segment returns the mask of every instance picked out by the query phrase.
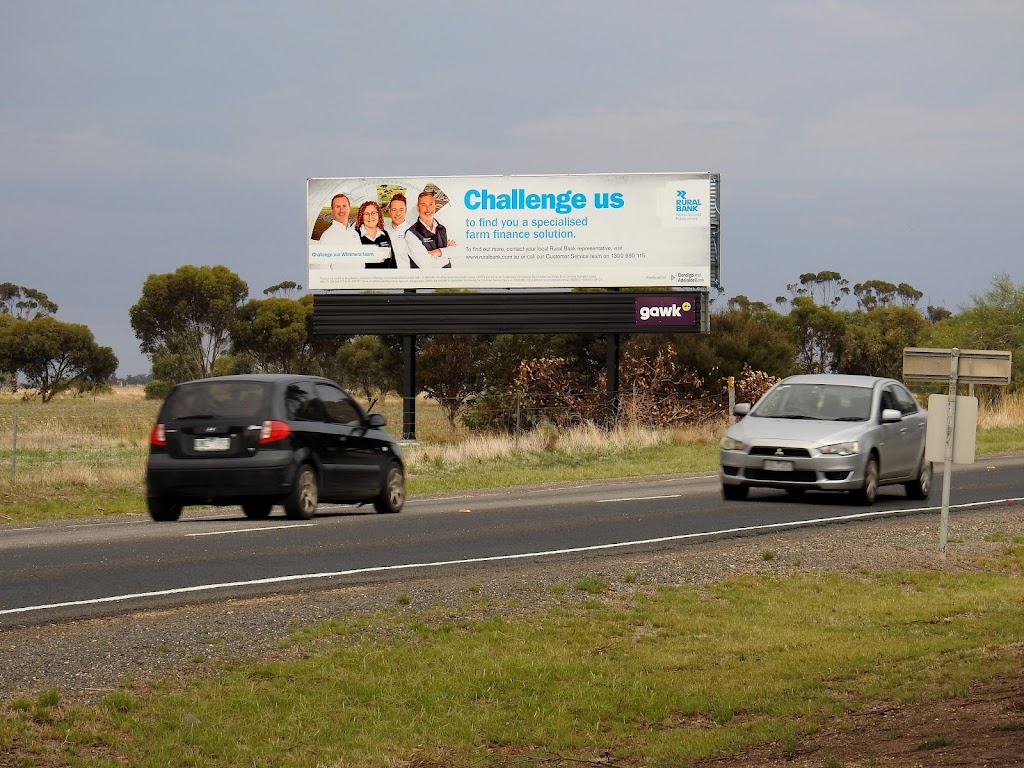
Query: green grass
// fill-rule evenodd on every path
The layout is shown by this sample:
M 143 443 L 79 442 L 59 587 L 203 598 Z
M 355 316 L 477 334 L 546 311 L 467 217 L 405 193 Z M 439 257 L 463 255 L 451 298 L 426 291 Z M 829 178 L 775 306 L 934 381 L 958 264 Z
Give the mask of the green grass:
M 886 573 L 858 579 L 829 575 L 736 578 L 711 587 L 667 587 L 615 595 L 615 586 L 597 578 L 575 586 L 589 593 L 581 610 L 570 590 L 530 617 L 465 620 L 463 611 L 393 609 L 368 618 L 335 620 L 294 632 L 291 650 L 280 659 L 225 666 L 207 675 L 183 680 L 134 682 L 90 705 L 49 690 L 0 706 L 0 751 L 27 765 L 40 755 L 66 766 L 315 766 L 386 766 L 419 759 L 421 765 L 485 765 L 489 761 L 552 758 L 594 760 L 606 752 L 619 761 L 666 767 L 771 741 L 793 745 L 828 719 L 877 701 L 913 702 L 963 694 L 972 684 L 1017 672 L 1016 644 L 1024 633 L 1019 576 L 991 573 Z
M 979 428 L 977 438 L 977 453 L 980 455 L 985 454 L 1024 450 L 1024 424 L 1014 426 L 1004 426 Z

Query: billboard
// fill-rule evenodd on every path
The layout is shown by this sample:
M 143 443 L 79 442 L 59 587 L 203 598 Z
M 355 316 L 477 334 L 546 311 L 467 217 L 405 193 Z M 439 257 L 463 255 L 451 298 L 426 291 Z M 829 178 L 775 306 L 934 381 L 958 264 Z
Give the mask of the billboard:
M 717 260 L 718 175 L 709 173 L 667 174 L 494 176 L 307 179 L 308 288 L 316 290 L 346 289 L 487 288 L 680 287 L 707 289 L 713 286 L 712 260 Z

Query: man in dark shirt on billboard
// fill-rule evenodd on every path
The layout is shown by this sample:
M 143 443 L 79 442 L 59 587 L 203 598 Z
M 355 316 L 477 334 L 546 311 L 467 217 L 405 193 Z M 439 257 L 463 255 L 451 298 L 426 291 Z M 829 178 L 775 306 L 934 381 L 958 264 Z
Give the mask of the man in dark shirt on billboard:
M 449 268 L 451 264 L 450 258 L 444 251 L 457 243 L 452 239 L 448 239 L 445 227 L 439 222 L 435 220 L 436 204 L 434 196 L 431 192 L 426 191 L 419 193 L 417 201 L 418 219 L 408 230 L 405 235 L 412 267 L 428 269 Z

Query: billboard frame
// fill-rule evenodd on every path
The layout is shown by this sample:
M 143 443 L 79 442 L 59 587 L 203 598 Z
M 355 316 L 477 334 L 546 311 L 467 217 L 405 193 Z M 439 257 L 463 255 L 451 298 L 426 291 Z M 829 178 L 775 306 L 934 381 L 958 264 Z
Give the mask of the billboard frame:
M 720 288 L 720 173 L 700 172 L 651 173 L 307 178 L 307 285 L 313 290 L 397 290 L 464 289 L 479 290 L 614 289 L 631 286 L 638 290 L 658 290 L 665 287 L 703 289 Z M 353 227 L 360 204 L 376 203 L 390 226 L 389 200 L 400 190 L 407 200 L 406 228 L 417 221 L 416 196 L 420 190 L 439 195 L 438 220 L 444 225 L 452 247 L 434 251 L 420 269 L 399 268 L 410 263 L 407 257 L 384 261 L 388 268 L 381 270 L 368 239 L 361 246 Z M 569 196 L 581 207 L 562 215 L 566 209 L 529 209 L 530 202 Z M 350 202 L 346 228 L 332 223 L 331 202 L 342 195 Z M 500 206 L 485 217 L 472 207 L 483 192 Z M 330 244 L 322 245 L 326 226 L 333 233 Z M 433 268 L 445 261 L 452 269 Z M 395 232 L 383 226 L 393 242 Z M 543 239 L 556 234 L 567 239 Z

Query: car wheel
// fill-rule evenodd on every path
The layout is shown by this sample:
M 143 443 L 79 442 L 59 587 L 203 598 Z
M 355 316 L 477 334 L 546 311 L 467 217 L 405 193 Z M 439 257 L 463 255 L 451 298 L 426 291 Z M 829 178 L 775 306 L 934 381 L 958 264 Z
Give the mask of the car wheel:
M 391 462 L 387 469 L 384 487 L 374 501 L 374 506 L 378 513 L 399 513 L 404 505 L 405 495 L 405 486 L 404 473 L 400 465 L 396 462 Z
M 284 502 L 284 507 L 287 517 L 293 519 L 311 519 L 315 513 L 318 502 L 318 483 L 316 473 L 310 465 L 305 464 L 300 467 L 294 484 Z
M 873 457 L 868 460 L 865 470 L 863 483 L 861 488 L 855 492 L 855 497 L 858 503 L 864 506 L 870 506 L 874 504 L 877 496 L 879 475 L 879 467 L 877 459 Z
M 244 500 L 241 505 L 246 517 L 250 519 L 264 519 L 268 517 L 272 511 L 273 503 L 268 500 L 260 498 Z
M 749 488 L 744 485 L 730 485 L 722 484 L 722 495 L 724 499 L 729 500 L 741 501 L 747 499 Z
M 160 497 L 148 497 L 147 502 L 148 510 L 151 517 L 154 521 L 161 522 L 170 522 L 178 520 L 183 510 L 183 504 L 171 499 Z
M 930 496 L 933 477 L 933 464 L 923 458 L 922 459 L 917 478 L 904 486 L 908 497 L 917 500 L 925 500 Z

